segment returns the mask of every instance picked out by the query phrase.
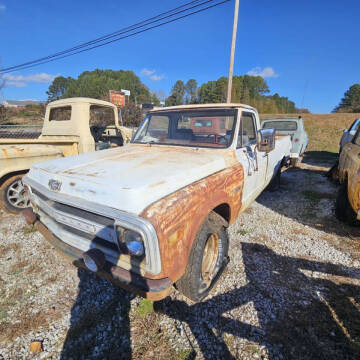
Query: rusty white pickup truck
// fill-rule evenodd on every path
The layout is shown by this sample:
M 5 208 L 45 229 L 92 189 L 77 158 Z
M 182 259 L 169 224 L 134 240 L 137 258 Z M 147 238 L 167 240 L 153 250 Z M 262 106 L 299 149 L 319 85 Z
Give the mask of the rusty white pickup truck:
M 31 165 L 44 161 L 56 158 L 63 157 L 120 145 L 130 140 L 129 129 L 119 125 L 117 107 L 111 103 L 95 99 L 85 98 L 68 98 L 49 103 L 47 107 L 42 131 L 34 132 L 34 127 L 18 126 L 0 126 L 0 203 L 10 212 L 18 212 L 29 206 L 29 199 L 23 187 L 21 180 L 24 175 L 29 169 Z
M 47 162 L 33 166 L 23 181 L 29 192 L 33 211 L 25 211 L 24 216 L 29 224 L 34 224 L 51 243 L 74 261 L 74 265 L 88 269 L 120 286 L 154 300 L 166 297 L 173 285 L 190 299 L 198 301 L 206 296 L 221 274 L 228 261 L 229 240 L 226 229 L 237 217 L 265 188 L 278 173 L 290 156 L 291 142 L 289 136 L 275 137 L 275 129 L 261 129 L 257 111 L 250 106 L 238 104 L 212 104 L 168 107 L 149 112 L 129 144 L 123 148 L 113 149 Z

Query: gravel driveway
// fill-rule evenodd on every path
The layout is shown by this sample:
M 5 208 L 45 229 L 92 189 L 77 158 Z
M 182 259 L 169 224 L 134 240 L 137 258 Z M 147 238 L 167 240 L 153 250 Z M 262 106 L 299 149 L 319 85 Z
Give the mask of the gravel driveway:
M 175 290 L 168 299 L 153 303 L 128 293 L 84 271 L 78 271 L 47 244 L 40 234 L 24 224 L 20 216 L 0 214 L 0 359 L 130 359 L 360 359 L 360 244 L 359 229 L 348 227 L 335 219 L 333 208 L 337 187 L 322 175 L 329 165 L 306 158 L 300 168 L 287 170 L 282 175 L 281 188 L 274 192 L 264 192 L 251 207 L 247 209 L 229 229 L 230 239 L 230 263 L 220 280 L 218 285 L 202 303 L 194 304 Z M 30 343 L 35 340 L 41 341 L 43 352 L 36 354 L 30 353 Z

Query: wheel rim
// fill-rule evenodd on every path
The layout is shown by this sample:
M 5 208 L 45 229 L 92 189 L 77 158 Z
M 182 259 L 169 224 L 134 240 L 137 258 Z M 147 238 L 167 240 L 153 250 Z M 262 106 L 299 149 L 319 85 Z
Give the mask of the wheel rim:
M 10 184 L 7 190 L 7 199 L 9 203 L 13 206 L 17 208 L 26 208 L 30 206 L 30 202 L 28 194 L 25 189 L 22 183 L 21 179 L 19 179 Z
M 213 233 L 208 238 L 205 245 L 202 262 L 202 268 L 201 273 L 203 284 L 208 287 L 216 274 L 218 258 L 219 248 L 219 239 L 218 235 Z

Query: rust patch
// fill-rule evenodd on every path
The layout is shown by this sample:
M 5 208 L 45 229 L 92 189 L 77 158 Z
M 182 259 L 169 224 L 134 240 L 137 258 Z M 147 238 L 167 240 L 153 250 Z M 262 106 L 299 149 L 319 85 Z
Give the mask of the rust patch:
M 4 155 L 5 158 L 8 158 L 8 153 L 6 149 L 2 149 L 2 151 Z
M 96 171 L 95 173 L 83 174 L 82 173 L 69 170 L 64 171 L 65 174 L 73 175 L 77 175 L 89 177 L 97 177 L 99 175 Z
M 164 181 L 160 181 L 158 182 L 157 182 L 153 184 L 152 184 L 149 186 L 150 188 L 158 186 L 167 183 Z
M 154 278 L 160 278 L 166 276 L 171 278 L 174 282 L 180 278 L 185 270 L 192 245 L 200 226 L 211 211 L 221 204 L 228 204 L 230 208 L 230 224 L 234 221 L 238 215 L 242 204 L 242 193 L 244 177 L 243 168 L 239 163 L 233 164 L 231 167 L 210 176 L 194 183 L 162 199 L 144 210 L 141 216 L 149 220 L 155 228 L 159 239 L 159 245 L 162 262 L 162 272 Z M 173 234 L 180 229 L 182 234 L 180 241 L 173 241 Z M 241 187 L 241 190 L 235 191 Z
M 356 213 L 359 211 L 360 207 L 360 146 L 352 143 L 348 143 L 343 149 L 340 156 L 339 165 L 339 178 L 341 182 L 347 181 L 348 189 L 347 189 L 349 201 L 353 209 Z

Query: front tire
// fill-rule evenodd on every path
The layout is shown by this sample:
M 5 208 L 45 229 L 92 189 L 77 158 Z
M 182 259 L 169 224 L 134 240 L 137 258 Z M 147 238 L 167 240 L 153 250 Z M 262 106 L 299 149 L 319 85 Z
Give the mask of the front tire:
M 5 208 L 8 212 L 16 214 L 30 206 L 30 201 L 22 183 L 22 177 L 25 176 L 21 174 L 17 175 L 11 177 L 4 182 L 1 187 L 0 193 L 0 197 L 3 204 Z
M 348 197 L 346 184 L 344 184 L 339 189 L 336 201 L 335 214 L 338 220 L 342 221 L 352 226 L 357 225 L 359 224 L 356 214 L 350 204 Z
M 180 278 L 176 284 L 179 291 L 183 293 L 185 296 L 194 301 L 199 301 L 206 296 L 215 284 L 228 260 L 228 252 L 229 242 L 224 219 L 215 212 L 211 212 L 202 225 L 194 241 L 190 254 L 187 266 L 184 275 Z

